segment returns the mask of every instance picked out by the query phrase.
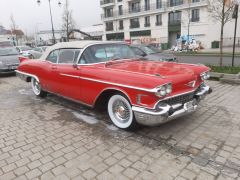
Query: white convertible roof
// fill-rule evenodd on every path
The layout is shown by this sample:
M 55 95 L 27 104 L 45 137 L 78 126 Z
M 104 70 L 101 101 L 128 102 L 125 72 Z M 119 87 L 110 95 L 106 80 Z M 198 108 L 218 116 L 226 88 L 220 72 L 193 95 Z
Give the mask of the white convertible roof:
M 46 59 L 49 53 L 54 50 L 58 49 L 69 48 L 78 48 L 82 49 L 90 45 L 99 44 L 109 44 L 116 43 L 125 44 L 125 42 L 121 41 L 95 41 L 87 40 L 83 40 L 81 41 L 64 42 L 63 42 L 55 44 L 55 45 L 48 47 L 46 51 L 42 56 L 40 59 Z

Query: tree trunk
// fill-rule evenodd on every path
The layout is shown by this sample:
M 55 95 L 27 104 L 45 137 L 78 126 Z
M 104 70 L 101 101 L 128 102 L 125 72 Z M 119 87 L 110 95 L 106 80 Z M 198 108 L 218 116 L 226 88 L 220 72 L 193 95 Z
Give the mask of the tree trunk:
M 221 28 L 220 43 L 220 55 L 219 66 L 222 66 L 223 64 L 223 40 L 224 26 L 225 12 L 225 0 L 223 0 L 222 15 Z

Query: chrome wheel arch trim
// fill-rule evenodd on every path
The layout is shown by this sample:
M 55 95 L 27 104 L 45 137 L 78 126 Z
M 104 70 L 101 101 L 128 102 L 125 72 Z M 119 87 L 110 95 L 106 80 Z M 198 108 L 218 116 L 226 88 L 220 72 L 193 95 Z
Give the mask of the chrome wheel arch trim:
M 123 90 L 118 88 L 113 87 L 110 87 L 103 89 L 96 97 L 94 101 L 93 100 L 93 104 L 94 108 L 98 99 L 101 95 L 103 93 L 108 90 L 112 90 L 121 92 L 123 94 L 127 97 L 130 102 L 131 105 L 133 105 L 131 98 L 130 98 L 126 92 L 126 91 Z

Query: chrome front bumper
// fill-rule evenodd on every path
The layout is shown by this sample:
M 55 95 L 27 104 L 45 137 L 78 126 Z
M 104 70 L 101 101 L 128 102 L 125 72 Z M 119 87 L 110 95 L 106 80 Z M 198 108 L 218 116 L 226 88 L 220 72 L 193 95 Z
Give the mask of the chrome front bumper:
M 204 99 L 206 95 L 211 93 L 212 89 L 208 86 L 204 85 L 202 85 L 199 91 L 196 93 L 191 101 L 183 104 L 184 103 L 173 104 L 175 105 L 169 105 L 165 103 L 159 103 L 157 107 L 154 109 L 148 109 L 140 107 L 133 106 L 132 109 L 134 113 L 136 120 L 139 124 L 150 126 L 154 126 L 165 123 L 172 120 L 177 118 L 195 112 L 198 107 L 199 102 L 203 99 Z

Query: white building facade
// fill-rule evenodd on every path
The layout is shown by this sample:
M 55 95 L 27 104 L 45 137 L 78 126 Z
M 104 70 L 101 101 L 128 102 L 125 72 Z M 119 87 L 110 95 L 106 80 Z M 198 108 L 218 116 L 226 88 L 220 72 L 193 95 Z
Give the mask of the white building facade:
M 213 41 L 220 41 L 220 23 L 219 23 L 212 19 L 208 7 L 208 0 L 101 0 L 100 3 L 102 10 L 102 18 L 104 25 L 104 31 L 103 40 L 115 40 L 138 41 L 145 43 L 153 43 L 168 44 L 170 47 L 175 44 L 177 38 L 183 35 L 188 35 L 188 34 L 201 43 L 204 48 L 210 48 Z M 234 32 L 234 20 L 233 20 L 225 25 L 224 36 L 228 41 L 229 45 L 231 45 Z M 237 33 L 238 40 L 240 40 L 240 29 Z M 240 28 L 240 23 L 237 24 Z

